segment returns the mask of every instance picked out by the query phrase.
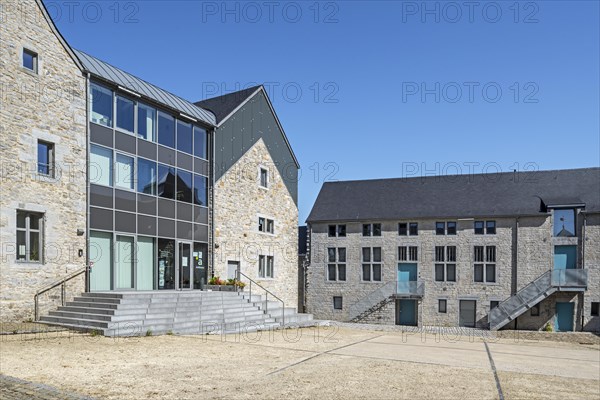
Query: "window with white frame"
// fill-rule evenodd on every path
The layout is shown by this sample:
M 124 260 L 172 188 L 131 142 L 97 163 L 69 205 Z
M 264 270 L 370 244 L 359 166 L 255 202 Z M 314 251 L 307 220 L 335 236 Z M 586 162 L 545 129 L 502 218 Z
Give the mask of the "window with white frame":
M 328 248 L 327 281 L 346 281 L 346 248 Z
M 342 296 L 333 296 L 333 306 L 335 310 L 342 310 L 343 308 L 343 300 Z
M 435 246 L 435 263 L 434 267 L 435 281 L 442 282 L 456 282 L 456 246 Z
M 496 282 L 496 246 L 474 246 L 474 282 L 479 282 L 492 283 Z
M 362 281 L 376 281 L 378 282 L 382 280 L 382 251 L 381 247 L 363 247 L 362 250 Z
M 488 234 L 496 234 L 496 221 L 492 220 L 487 220 L 489 221 L 474 221 L 474 233 L 478 235 Z
M 43 231 L 43 214 L 28 211 L 18 210 L 17 215 L 16 234 L 17 232 L 17 261 L 24 262 L 41 263 L 43 259 L 43 239 L 42 235 Z
M 436 222 L 436 235 L 456 235 L 456 222 L 450 221 L 448 222 Z
M 268 169 L 263 167 L 260 167 L 259 175 L 260 185 L 260 186 L 264 188 L 268 188 L 269 184 L 269 178 Z
M 376 237 L 381 236 L 381 224 L 379 223 L 374 223 L 372 224 L 363 224 L 363 236 L 367 237 L 374 236 Z
M 339 224 L 337 225 L 329 225 L 328 228 L 328 237 L 346 237 L 346 225 L 344 224 Z
M 266 279 L 269 278 L 274 278 L 274 257 L 270 256 L 260 255 L 259 260 L 258 277 Z
M 263 217 L 259 217 L 258 220 L 258 231 L 264 233 L 274 234 L 274 220 L 272 219 L 267 218 Z
M 418 247 L 416 246 L 399 246 L 398 249 L 398 261 L 402 262 L 411 261 L 417 261 L 418 259 Z

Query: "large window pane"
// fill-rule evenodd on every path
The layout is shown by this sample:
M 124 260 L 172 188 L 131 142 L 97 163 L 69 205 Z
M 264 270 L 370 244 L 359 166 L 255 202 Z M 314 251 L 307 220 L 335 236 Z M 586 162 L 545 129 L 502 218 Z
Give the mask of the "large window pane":
M 444 264 L 435 264 L 435 281 L 444 281 Z
M 455 282 L 456 280 L 456 265 L 454 264 L 447 264 L 447 273 L 446 280 L 448 281 Z
M 371 273 L 370 275 L 371 269 L 371 265 L 369 264 L 363 264 L 362 267 L 362 277 L 364 281 L 370 281 L 371 279 Z
M 113 103 L 113 94 L 111 90 L 105 88 L 95 84 L 91 84 L 91 110 L 90 117 L 92 122 L 106 126 L 112 127 Z
M 144 139 L 151 141 L 156 141 L 155 135 L 156 129 L 156 110 L 150 107 L 143 104 L 138 103 L 138 136 Z
M 198 127 L 194 127 L 194 156 L 202 158 L 207 159 L 207 150 L 208 146 L 206 130 Z
M 194 274 L 193 272 L 194 277 L 193 288 L 196 289 L 203 289 L 206 284 L 207 280 L 207 273 L 208 245 L 204 243 L 194 243 L 193 258 Z
M 117 154 L 116 158 L 115 177 L 115 186 L 121 188 L 134 190 L 134 183 L 135 179 L 134 170 L 134 158 L 126 156 L 121 154 Z
M 156 255 L 154 242 L 154 238 L 146 237 L 138 237 L 137 273 L 137 284 L 136 286 L 137 290 L 154 290 L 155 256 Z
M 175 122 L 174 118 L 159 111 L 158 116 L 158 142 L 163 145 L 173 148 L 175 147 Z
M 483 282 L 483 264 L 475 264 L 474 267 L 474 281 L 477 282 Z
M 572 209 L 555 209 L 554 212 L 554 221 L 553 228 L 554 236 L 563 237 L 575 237 L 575 211 Z
M 139 158 L 138 161 L 138 191 L 143 193 L 155 195 L 156 194 L 157 164 L 151 161 Z
M 117 95 L 116 108 L 116 124 L 118 128 L 123 129 L 130 132 L 134 132 L 134 108 L 135 106 L 133 101 Z
M 175 241 L 166 239 L 158 239 L 158 289 L 162 290 L 175 289 Z
M 494 264 L 487 264 L 486 267 L 486 282 L 495 282 L 496 280 L 496 268 Z
M 112 253 L 112 234 L 103 232 L 96 232 L 92 231 L 90 234 L 90 245 L 89 252 L 90 262 L 94 264 L 91 269 L 90 278 L 90 287 L 92 291 L 96 291 L 111 290 Z
M 116 289 L 130 289 L 134 287 L 134 272 L 133 268 L 134 254 L 134 241 L 133 237 L 125 236 L 117 236 L 116 247 L 116 257 L 115 261 L 116 273 Z
M 191 154 L 192 154 L 192 125 L 181 121 L 177 121 L 177 150 Z
M 26 261 L 27 258 L 26 253 L 27 255 L 26 242 L 26 231 L 24 230 L 18 230 L 17 233 L 17 260 L 20 261 Z
M 381 281 L 381 264 L 373 264 L 373 281 Z
M 338 279 L 341 281 L 346 281 L 346 265 L 344 264 L 339 264 L 338 267 Z
M 206 206 L 208 205 L 207 193 L 208 179 L 205 177 L 197 175 L 194 175 L 194 204 Z
M 89 171 L 90 181 L 92 183 L 109 186 L 112 186 L 112 170 L 113 158 L 112 150 L 93 145 L 91 146 L 90 163 L 90 167 Z
M 171 199 L 175 199 L 175 168 L 160 164 L 158 166 L 158 196 L 161 197 Z
M 192 201 L 192 174 L 188 172 L 181 170 L 177 170 L 176 189 L 176 199 L 180 201 L 191 203 Z

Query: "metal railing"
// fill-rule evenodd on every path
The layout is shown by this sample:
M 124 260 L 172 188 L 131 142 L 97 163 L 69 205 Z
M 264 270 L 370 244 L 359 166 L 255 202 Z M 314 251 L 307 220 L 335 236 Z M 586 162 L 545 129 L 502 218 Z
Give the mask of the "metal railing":
M 552 271 L 552 277 L 551 282 L 552 286 L 559 287 L 587 287 L 588 275 L 588 269 L 557 269 Z
M 64 306 L 65 304 L 66 290 L 65 284 L 71 280 L 81 275 L 86 273 L 88 267 L 84 267 L 78 270 L 77 270 L 57 281 L 37 291 L 34 296 L 34 320 L 37 322 L 39 319 L 39 296 L 61 285 L 61 305 Z
M 244 277 L 249 283 L 249 299 L 252 303 L 252 285 L 257 286 L 265 292 L 265 306 L 264 313 L 268 315 L 268 308 L 269 294 L 278 301 L 281 302 L 282 306 L 281 311 L 282 317 L 281 322 L 282 320 L 281 326 L 285 327 L 285 302 L 277 296 L 261 285 L 249 277 L 238 270 L 236 272 L 237 280 L 241 282 L 241 277 Z M 237 287 L 238 296 L 241 292 L 238 285 Z
M 421 297 L 424 295 L 425 285 L 424 281 L 398 281 L 397 286 L 396 295 L 401 296 Z

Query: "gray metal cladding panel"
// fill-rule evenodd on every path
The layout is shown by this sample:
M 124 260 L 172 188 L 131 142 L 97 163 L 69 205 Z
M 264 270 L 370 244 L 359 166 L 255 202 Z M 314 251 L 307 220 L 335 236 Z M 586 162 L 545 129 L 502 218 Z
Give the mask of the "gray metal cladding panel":
M 133 136 L 122 132 L 116 131 L 115 134 L 115 148 L 131 154 L 136 154 L 136 138 Z
M 91 183 L 90 188 L 90 204 L 94 206 L 104 207 L 109 208 L 113 208 L 113 189 L 109 187 L 95 185 Z
M 173 200 L 163 199 L 159 198 L 158 201 L 158 215 L 165 218 L 174 219 L 175 217 L 175 201 Z
M 297 205 L 298 191 L 297 175 L 291 172 L 296 166 L 294 159 L 285 141 L 283 132 L 279 128 L 276 120 L 263 94 L 259 93 L 240 109 L 215 132 L 215 176 L 217 180 L 235 164 L 258 140 L 262 138 L 291 196 Z
M 188 240 L 192 240 L 193 238 L 192 228 L 192 224 L 179 221 L 177 223 L 177 236 L 175 236 L 179 239 Z
M 136 214 L 123 212 L 115 211 L 115 230 L 121 232 L 136 233 Z
M 190 221 L 190 223 L 193 219 L 192 213 L 193 213 L 192 209 L 192 205 L 180 202 L 178 202 L 177 205 L 177 219 L 179 220 L 186 221 Z
M 208 224 L 208 208 L 198 206 L 194 206 L 194 222 Z
M 121 210 L 125 211 L 136 212 L 136 194 L 133 192 L 124 191 L 115 189 L 115 208 Z
M 205 176 L 209 176 L 209 165 L 208 161 L 202 159 L 196 158 L 194 158 L 194 172 Z
M 138 235 L 146 235 L 155 236 L 157 228 L 157 218 L 140 215 L 138 215 Z
M 90 123 L 90 142 L 100 144 L 109 147 L 113 147 L 113 129 L 102 126 L 94 123 Z
M 176 165 L 175 154 L 175 150 L 174 150 L 160 146 L 158 146 L 158 161 L 162 163 L 174 166 Z
M 194 227 L 194 241 L 208 242 L 208 226 L 206 225 L 201 225 L 195 224 Z
M 90 229 L 113 230 L 113 211 L 109 210 L 90 207 Z
M 146 140 L 140 139 L 138 139 L 138 155 L 144 158 L 150 159 L 151 160 L 156 161 L 157 157 L 157 148 L 156 150 L 157 145 L 153 143 Z
M 162 237 L 166 237 L 170 238 L 175 237 L 175 221 L 173 220 L 168 219 L 158 218 L 158 236 Z
M 157 197 L 149 196 L 138 194 L 138 213 L 140 213 L 152 215 L 156 215 L 157 201 Z
M 193 157 L 184 153 L 178 152 L 177 155 L 177 167 L 180 168 L 185 169 L 189 171 L 193 171 Z

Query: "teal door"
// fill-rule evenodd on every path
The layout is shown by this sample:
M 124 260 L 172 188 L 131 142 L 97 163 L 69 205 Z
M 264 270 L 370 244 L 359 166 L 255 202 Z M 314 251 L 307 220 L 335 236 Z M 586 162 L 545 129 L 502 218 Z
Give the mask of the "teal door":
M 570 302 L 556 302 L 556 313 L 555 330 L 559 332 L 564 332 L 573 331 L 574 304 Z
M 416 301 L 414 300 L 396 300 L 396 324 L 399 325 L 416 326 L 417 322 Z
M 413 292 L 416 288 L 414 287 L 417 280 L 417 263 L 403 263 L 398 265 L 397 278 L 397 293 L 411 293 L 411 286 Z
M 576 269 L 577 253 L 577 246 L 565 245 L 559 246 L 554 246 L 554 269 Z

